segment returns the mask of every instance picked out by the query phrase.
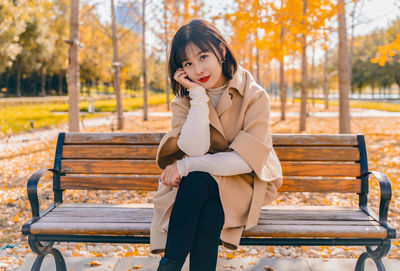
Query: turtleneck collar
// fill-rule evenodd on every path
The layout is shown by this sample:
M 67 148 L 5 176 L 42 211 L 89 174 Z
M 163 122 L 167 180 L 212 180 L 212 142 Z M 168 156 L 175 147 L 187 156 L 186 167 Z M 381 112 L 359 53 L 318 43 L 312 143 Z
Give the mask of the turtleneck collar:
M 228 86 L 229 81 L 228 83 L 227 81 L 227 83 L 220 87 L 213 88 L 207 89 L 208 92 L 217 93 L 222 93 Z

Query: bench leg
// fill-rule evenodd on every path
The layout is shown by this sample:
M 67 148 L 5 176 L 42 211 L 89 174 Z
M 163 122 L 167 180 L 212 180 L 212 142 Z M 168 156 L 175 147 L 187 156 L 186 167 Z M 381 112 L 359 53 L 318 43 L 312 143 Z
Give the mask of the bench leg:
M 53 255 L 55 262 L 57 271 L 66 271 L 66 265 L 63 257 L 61 252 L 53 247 L 54 242 L 50 242 L 45 245 L 41 244 L 40 241 L 35 240 L 34 236 L 29 236 L 28 241 L 29 245 L 32 250 L 32 251 L 38 255 L 32 267 L 31 271 L 39 271 L 43 261 L 44 257 L 49 254 Z
M 366 259 L 371 258 L 375 263 L 377 267 L 378 271 L 386 271 L 382 261 L 382 258 L 386 256 L 389 252 L 391 244 L 391 241 L 388 239 L 383 241 L 383 245 L 377 247 L 374 251 L 370 246 L 366 246 L 367 252 L 362 253 L 358 259 L 356 264 L 355 271 L 364 271 Z

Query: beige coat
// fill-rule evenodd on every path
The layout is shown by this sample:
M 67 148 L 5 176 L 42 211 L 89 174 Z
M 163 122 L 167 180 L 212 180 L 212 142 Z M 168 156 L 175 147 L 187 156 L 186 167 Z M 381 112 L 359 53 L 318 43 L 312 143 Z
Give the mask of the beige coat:
M 239 66 L 237 71 L 229 82 L 228 87 L 222 95 L 215 109 L 210 99 L 208 103 L 210 124 L 210 146 L 209 153 L 228 151 L 234 150 L 248 163 L 253 170 L 252 174 L 245 174 L 230 176 L 220 176 L 212 175 L 218 184 L 221 201 L 224 211 L 225 219 L 220 238 L 224 246 L 230 249 L 237 249 L 243 230 L 251 228 L 257 225 L 261 208 L 275 199 L 277 195 L 277 190 L 282 183 L 282 170 L 277 156 L 272 147 L 272 141 L 269 128 L 270 112 L 269 97 L 263 88 L 257 84 L 249 72 Z M 174 203 L 178 187 L 167 186 L 160 183 L 158 189 L 153 198 L 154 206 L 154 213 L 151 225 L 150 234 L 151 253 L 159 253 L 165 250 L 170 214 Z M 156 161 L 158 166 L 162 169 L 185 155 L 177 146 L 177 140 L 190 108 L 189 97 L 176 97 L 171 101 L 172 119 L 172 130 L 167 133 L 161 141 L 158 149 Z

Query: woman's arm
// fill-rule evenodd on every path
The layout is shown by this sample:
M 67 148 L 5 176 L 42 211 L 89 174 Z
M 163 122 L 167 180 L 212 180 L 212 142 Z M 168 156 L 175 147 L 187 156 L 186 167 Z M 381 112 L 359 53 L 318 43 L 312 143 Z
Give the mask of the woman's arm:
M 180 176 L 182 177 L 186 176 L 189 172 L 196 171 L 200 171 L 207 172 L 211 174 L 222 176 L 229 176 L 247 173 L 251 173 L 252 169 L 247 163 L 239 154 L 234 151 L 229 152 L 221 152 L 213 154 L 206 154 L 199 157 L 186 157 L 178 161 L 177 165 Z
M 210 144 L 209 111 L 208 104 L 209 98 L 206 93 L 206 90 L 200 86 L 189 89 L 190 103 L 191 106 L 177 142 L 178 147 L 185 153 L 190 156 L 200 156 L 204 154 L 208 151 Z

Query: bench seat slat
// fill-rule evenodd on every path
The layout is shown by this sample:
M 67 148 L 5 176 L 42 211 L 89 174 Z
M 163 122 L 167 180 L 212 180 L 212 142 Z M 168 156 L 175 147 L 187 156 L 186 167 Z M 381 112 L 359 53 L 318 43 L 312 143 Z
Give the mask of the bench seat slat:
M 387 234 L 385 229 L 360 209 L 329 206 L 301 206 L 296 208 L 288 206 L 280 206 L 278 207 L 263 207 L 260 214 L 259 225 L 244 232 L 243 236 L 284 237 L 327 237 L 350 238 L 385 238 Z M 149 235 L 150 225 L 153 214 L 153 210 L 150 204 L 137 205 L 133 204 L 128 205 L 68 204 L 61 204 L 32 225 L 30 230 L 34 234 L 106 234 L 127 235 L 140 234 Z
M 90 216 L 85 215 L 83 216 L 73 215 L 68 216 L 57 214 L 59 215 L 49 215 L 45 217 L 41 218 L 41 223 L 52 223 L 56 222 L 61 223 L 108 223 L 151 223 L 152 216 L 141 214 L 143 215 L 129 214 L 124 213 L 112 216 L 104 214 L 97 214 Z M 326 220 L 294 220 L 284 219 L 280 220 L 260 219 L 258 223 L 260 225 L 333 225 L 354 225 L 379 226 L 379 223 L 373 219 L 360 221 L 361 220 L 336 220 L 332 221 Z

